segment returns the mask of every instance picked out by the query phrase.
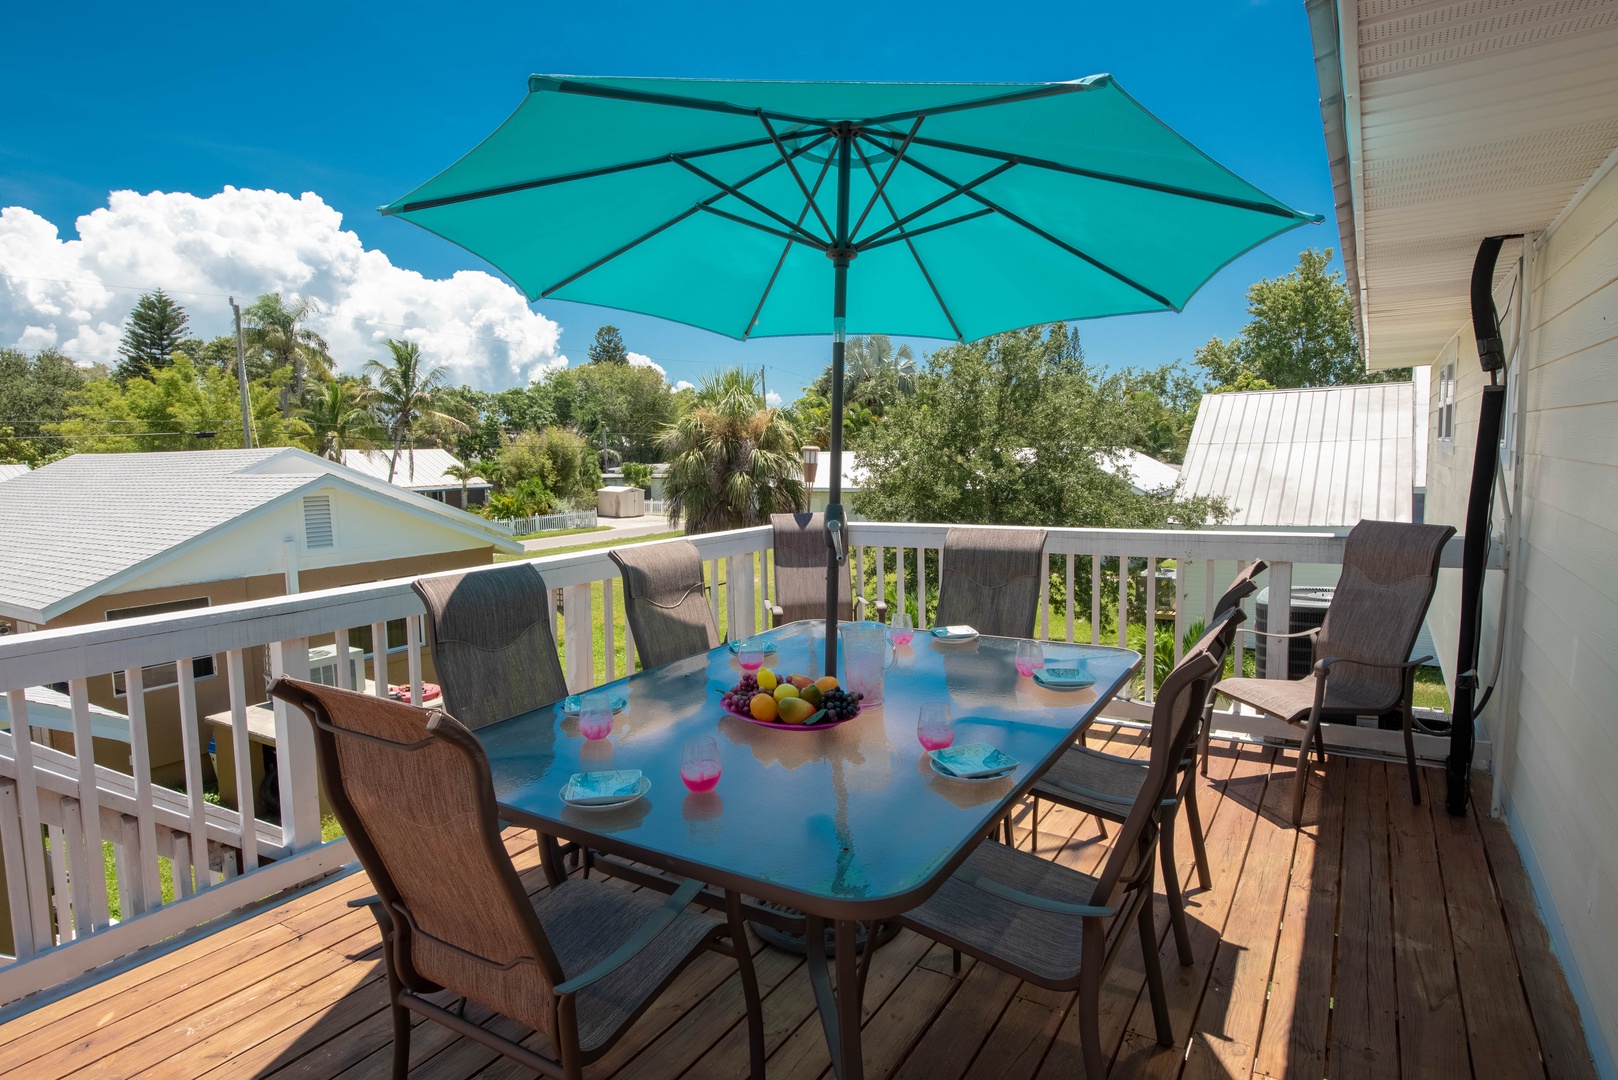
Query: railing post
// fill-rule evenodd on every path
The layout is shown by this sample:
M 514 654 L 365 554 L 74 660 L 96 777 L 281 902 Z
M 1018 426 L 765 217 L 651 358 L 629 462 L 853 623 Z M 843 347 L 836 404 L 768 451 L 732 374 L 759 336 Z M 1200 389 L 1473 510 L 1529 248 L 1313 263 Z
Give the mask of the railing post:
M 162 904 L 156 845 L 156 830 L 152 788 L 149 740 L 145 709 L 145 696 L 142 668 L 136 667 L 125 670 L 126 710 L 130 722 L 131 757 L 138 827 L 138 849 L 144 910 L 154 909 Z M 245 732 L 245 712 L 242 726 Z
M 1290 596 L 1292 584 L 1292 563 L 1283 561 L 1269 563 L 1268 572 L 1267 631 L 1272 634 L 1285 634 L 1290 632 Z M 1285 679 L 1290 676 L 1288 660 L 1291 641 L 1285 638 L 1269 637 L 1264 640 L 1267 677 Z
M 566 664 L 565 679 L 570 693 L 580 693 L 594 685 L 593 644 L 593 621 L 591 585 L 585 584 L 566 587 L 563 591 L 563 634 Z
M 18 899 L 22 899 L 33 929 L 32 941 L 37 949 L 51 946 L 48 874 L 34 764 L 32 733 L 24 690 L 14 689 L 6 693 L 17 774 L 16 780 L 23 856 L 27 887 L 26 893 L 12 898 L 13 912 Z
M 322 843 L 315 744 L 312 726 L 304 716 L 279 699 L 273 699 L 281 820 L 284 843 L 294 852 L 314 847 Z M 294 638 L 270 644 L 272 674 L 308 679 L 308 638 Z M 373 629 L 373 654 L 379 656 L 378 671 L 382 676 L 381 694 L 386 694 L 386 631 L 379 637 Z M 205 861 L 201 873 L 206 873 L 207 865 Z
M 0 777 L 0 859 L 5 865 L 5 883 L 14 954 L 20 960 L 30 958 L 36 951 L 30 915 L 31 907 L 28 891 L 28 866 L 22 843 L 21 816 L 15 781 Z
M 82 810 L 82 821 L 84 853 L 88 866 L 95 870 L 87 876 L 89 911 L 74 910 L 75 920 L 83 930 L 92 931 L 106 927 L 110 922 L 107 887 L 105 876 L 100 815 L 100 796 L 95 765 L 87 680 L 74 678 L 68 682 L 74 729 L 74 745 L 79 775 L 79 805 Z

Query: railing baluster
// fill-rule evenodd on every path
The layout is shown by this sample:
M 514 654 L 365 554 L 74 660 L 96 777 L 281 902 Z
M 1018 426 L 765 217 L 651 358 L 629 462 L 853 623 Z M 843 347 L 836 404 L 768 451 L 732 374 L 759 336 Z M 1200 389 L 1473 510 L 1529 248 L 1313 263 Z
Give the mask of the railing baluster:
M 98 849 L 92 863 L 86 842 L 84 809 L 81 800 L 64 799 L 62 806 L 64 841 L 63 847 L 69 883 L 72 908 L 72 920 L 75 938 L 86 936 L 101 925 L 96 919 L 93 895 L 94 884 L 98 881 L 105 892 L 104 858 Z M 99 827 L 99 812 L 96 816 Z
M 916 550 L 917 565 L 916 584 L 917 608 L 917 624 L 926 624 L 927 593 L 925 565 L 926 549 L 919 546 Z
M 192 872 L 193 864 L 190 847 L 178 833 L 171 832 L 171 868 L 175 900 L 188 898 L 196 893 Z
M 145 909 L 140 891 L 140 882 L 137 822 L 131 817 L 121 814 L 117 834 L 113 840 L 114 864 L 121 921 L 140 913 Z
M 1041 559 L 1041 573 L 1040 592 L 1038 604 L 1039 620 L 1038 638 L 1042 640 L 1050 640 L 1049 625 L 1050 621 L 1049 614 L 1049 556 L 1042 552 Z
M 423 693 L 422 679 L 421 632 L 421 616 L 406 616 L 407 666 L 411 705 L 421 706 Z
M 1186 599 L 1186 587 L 1188 583 L 1187 567 L 1189 559 L 1186 555 L 1176 556 L 1174 573 L 1175 591 L 1174 655 L 1176 664 L 1182 660 L 1187 622 Z
M 1127 647 L 1128 586 L 1129 582 L 1128 555 L 1118 555 L 1118 600 L 1117 643 L 1120 648 Z
M 1074 614 L 1075 592 L 1074 588 L 1075 558 L 1074 553 L 1068 553 L 1065 558 L 1065 575 L 1063 589 L 1063 596 L 1066 626 L 1065 639 L 1072 643 L 1075 639 L 1075 623 Z
M 64 826 L 47 826 L 50 849 L 50 867 L 54 908 L 56 920 L 56 941 L 64 943 L 80 936 L 76 931 L 73 909 L 72 887 L 69 882 L 70 858 L 67 830 Z M 76 802 L 64 796 L 59 798 L 58 816 L 66 822 L 70 806 L 76 815 Z
M 232 724 L 232 739 L 238 811 L 241 821 L 239 841 L 244 869 L 253 869 L 258 866 L 256 817 L 252 773 L 253 750 L 247 720 L 243 650 L 229 650 L 226 655 L 226 663 Z M 346 631 L 341 633 L 339 679 L 347 668 Z M 151 844 L 155 852 L 155 838 Z M 351 676 L 347 681 L 352 684 Z
M 86 860 L 99 871 L 104 865 L 100 811 L 100 797 L 94 759 L 94 749 L 89 707 L 87 679 L 73 679 L 68 682 L 74 729 L 74 750 L 79 772 L 79 797 Z M 96 872 L 89 884 L 89 908 L 74 915 L 90 931 L 109 925 L 107 887 L 104 872 Z
M 1146 561 L 1145 598 L 1146 657 L 1143 665 L 1145 673 L 1145 700 L 1152 701 L 1155 697 L 1156 617 L 1156 578 L 1157 558 L 1148 557 Z
M 605 682 L 611 682 L 616 679 L 616 630 L 613 580 L 608 579 L 601 582 L 602 592 L 604 664 Z
M 189 657 L 176 662 L 185 778 L 191 852 L 196 876 L 197 891 L 201 892 L 212 884 L 208 871 L 206 822 L 201 759 L 204 750 L 200 744 L 201 733 L 196 702 L 193 662 Z
M 336 632 L 334 639 L 338 658 L 337 681 L 339 688 L 351 690 L 356 689 L 351 662 L 351 646 L 350 632 L 347 628 Z
M 28 860 L 23 848 L 20 807 L 17 797 L 17 786 L 14 780 L 0 777 L 0 861 L 4 862 L 6 891 L 14 954 L 20 960 L 27 960 L 35 954 L 35 941 L 30 915 L 31 908 L 28 885 Z
M 151 775 L 149 736 L 146 720 L 143 670 L 138 667 L 125 670 L 126 703 L 131 739 L 131 770 L 133 775 L 138 833 L 138 848 L 144 910 L 156 909 L 162 903 L 156 849 L 156 827 Z M 238 768 L 245 759 L 238 745 Z M 245 732 L 245 710 L 240 724 Z
M 1091 644 L 1099 646 L 1102 616 L 1101 596 L 1102 592 L 1102 580 L 1104 556 L 1098 552 L 1091 554 Z
M 1203 621 L 1205 627 L 1210 624 L 1215 614 L 1213 608 L 1217 602 L 1219 593 L 1217 568 L 1215 560 L 1209 559 L 1204 561 L 1204 589 L 1205 593 L 1203 609 Z
M 312 726 L 301 712 L 276 698 L 273 704 L 274 711 L 283 842 L 294 852 L 314 847 L 322 842 L 314 735 Z M 279 675 L 307 680 L 309 671 L 307 638 L 294 638 L 270 644 L 272 672 Z M 385 654 L 385 637 L 380 639 Z M 386 693 L 385 681 L 380 690 Z
M 25 897 L 32 930 L 32 940 L 36 948 L 43 949 L 53 944 L 49 902 L 49 881 L 35 770 L 32 733 L 24 689 L 14 689 L 5 693 L 17 772 L 16 781 L 27 887 Z
M 883 547 L 877 546 L 875 550 L 876 588 L 876 595 L 875 599 L 885 601 L 886 597 L 885 586 L 885 553 Z
M 593 636 L 591 586 L 587 583 L 565 587 L 563 599 L 563 626 L 565 661 L 565 677 L 570 693 L 580 693 L 594 685 Z
M 373 695 L 382 698 L 388 698 L 389 672 L 387 634 L 386 622 L 373 622 L 371 627 L 372 641 L 372 663 Z
M 866 601 L 861 607 L 861 614 L 866 618 L 873 618 L 875 611 L 874 604 L 866 594 L 865 575 L 865 549 L 861 546 L 855 546 L 853 550 L 854 560 L 854 582 L 853 597 Z
M 1235 677 L 1241 677 L 1244 672 L 1244 635 L 1239 632 L 1234 635 L 1232 646 L 1234 665 L 1233 669 Z M 1237 577 L 1247 568 L 1247 560 L 1238 560 L 1236 565 Z
M 896 561 L 896 568 L 895 575 L 897 594 L 897 609 L 902 612 L 907 610 L 905 562 L 905 548 L 897 546 L 894 549 Z
M 1267 629 L 1272 634 L 1290 633 L 1290 598 L 1293 566 L 1290 562 L 1277 561 L 1269 563 L 1268 572 Z M 1290 676 L 1288 660 L 1290 641 L 1284 638 L 1270 637 L 1265 640 L 1266 675 L 1270 678 L 1286 679 Z

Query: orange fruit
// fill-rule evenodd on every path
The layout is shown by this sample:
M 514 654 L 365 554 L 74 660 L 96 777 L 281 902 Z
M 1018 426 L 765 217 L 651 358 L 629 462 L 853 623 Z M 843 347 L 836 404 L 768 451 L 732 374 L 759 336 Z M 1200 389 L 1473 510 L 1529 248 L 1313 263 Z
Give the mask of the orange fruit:
M 777 720 L 778 713 L 777 704 L 774 698 L 768 693 L 760 692 L 754 695 L 750 702 L 750 712 L 754 718 L 761 721 L 772 722 Z
M 828 675 L 817 680 L 814 685 L 819 688 L 822 692 L 838 688 L 839 683 L 836 677 Z

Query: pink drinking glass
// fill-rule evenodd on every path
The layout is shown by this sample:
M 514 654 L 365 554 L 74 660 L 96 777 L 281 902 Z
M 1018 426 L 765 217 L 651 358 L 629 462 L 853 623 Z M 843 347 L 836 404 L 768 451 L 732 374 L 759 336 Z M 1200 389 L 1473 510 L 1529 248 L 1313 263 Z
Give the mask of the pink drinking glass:
M 766 651 L 761 642 L 756 639 L 747 639 L 742 642 L 738 652 L 738 661 L 741 668 L 747 673 L 755 673 L 763 666 L 766 656 Z
M 912 642 L 915 632 L 912 617 L 907 613 L 901 612 L 893 615 L 889 624 L 889 633 L 890 639 L 895 646 L 903 646 L 908 645 Z
M 1026 677 L 1030 676 L 1037 670 L 1042 670 L 1045 665 L 1043 647 L 1041 643 L 1033 640 L 1019 640 L 1016 646 L 1015 665 L 1019 675 Z
M 930 751 L 950 746 L 954 739 L 954 728 L 947 703 L 934 702 L 921 705 L 918 716 L 917 731 L 918 739 L 923 748 Z
M 721 767 L 717 745 L 713 737 L 701 737 L 688 740 L 684 745 L 680 773 L 682 780 L 691 792 L 699 794 L 710 792 L 716 788 L 721 774 Z
M 613 716 L 610 695 L 602 691 L 587 693 L 581 696 L 579 719 L 579 731 L 588 740 L 597 740 L 604 739 L 610 735 L 613 723 Z

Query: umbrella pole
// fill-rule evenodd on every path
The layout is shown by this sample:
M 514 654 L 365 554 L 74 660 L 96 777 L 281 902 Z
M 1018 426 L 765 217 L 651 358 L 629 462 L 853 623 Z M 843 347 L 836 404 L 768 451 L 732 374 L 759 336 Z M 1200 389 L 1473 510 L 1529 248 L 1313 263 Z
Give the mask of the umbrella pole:
M 849 201 L 851 166 L 852 126 L 844 122 L 836 127 L 838 180 L 836 218 L 836 241 L 830 253 L 834 268 L 832 368 L 829 442 L 829 499 L 825 515 L 828 549 L 827 559 L 826 654 L 825 669 L 828 675 L 837 675 L 837 620 L 840 594 L 838 574 L 846 574 L 846 521 L 841 501 L 842 455 L 842 415 L 844 407 L 844 375 L 847 281 L 849 264 L 853 254 L 849 244 Z

